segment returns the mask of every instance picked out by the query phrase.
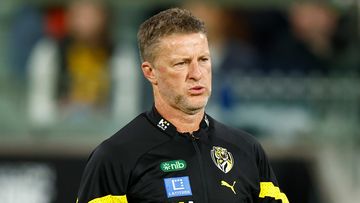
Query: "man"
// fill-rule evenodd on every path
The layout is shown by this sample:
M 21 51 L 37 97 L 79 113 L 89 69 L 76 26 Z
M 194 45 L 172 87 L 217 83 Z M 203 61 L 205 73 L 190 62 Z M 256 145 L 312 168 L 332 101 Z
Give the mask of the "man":
M 250 135 L 227 127 L 205 114 L 205 107 L 211 92 L 211 64 L 207 38 L 204 23 L 195 17 L 187 10 L 175 8 L 163 11 L 144 22 L 140 27 L 138 34 L 139 47 L 142 59 L 141 67 L 144 75 L 152 84 L 154 97 L 154 106 L 152 110 L 137 117 L 122 129 L 95 149 L 88 162 L 82 179 L 78 199 L 79 203 L 136 202 L 195 202 L 199 203 L 264 202 L 288 202 L 284 193 L 280 192 L 274 175 L 262 148 Z

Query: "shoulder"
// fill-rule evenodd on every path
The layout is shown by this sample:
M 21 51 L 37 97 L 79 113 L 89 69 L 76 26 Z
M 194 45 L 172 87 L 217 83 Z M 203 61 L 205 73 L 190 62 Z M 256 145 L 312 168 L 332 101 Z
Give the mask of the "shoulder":
M 211 130 L 214 132 L 214 136 L 227 142 L 237 146 L 237 147 L 242 148 L 251 148 L 253 149 L 261 147 L 261 146 L 258 140 L 251 134 L 240 129 L 234 128 L 226 125 L 210 117 L 209 119 L 212 124 Z
M 93 152 L 92 156 L 97 156 L 106 160 L 120 162 L 128 162 L 135 161 L 141 156 L 146 153 L 152 148 L 169 140 L 169 137 L 161 133 L 147 118 L 144 113 L 142 113 L 109 138 L 102 142 Z

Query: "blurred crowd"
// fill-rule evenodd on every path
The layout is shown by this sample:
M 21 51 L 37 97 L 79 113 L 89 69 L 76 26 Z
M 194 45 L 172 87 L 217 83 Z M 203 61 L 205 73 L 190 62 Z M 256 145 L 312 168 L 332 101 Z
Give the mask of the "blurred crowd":
M 138 74 L 136 54 L 131 45 L 124 43 L 118 48 L 112 37 L 111 29 L 112 23 L 110 8 L 100 1 L 91 1 L 82 0 L 73 1 L 67 5 L 58 6 L 50 6 L 41 12 L 37 8 L 25 6 L 24 10 L 18 16 L 18 23 L 15 27 L 14 31 L 18 36 L 14 45 L 20 47 L 13 56 L 15 62 L 22 60 L 19 74 L 26 78 L 28 90 L 28 108 L 29 118 L 34 128 L 42 128 L 61 120 L 67 120 L 68 122 L 85 120 L 89 117 L 98 116 L 110 116 L 121 121 L 131 117 L 138 112 L 139 90 L 138 85 L 141 80 Z M 31 41 L 25 50 L 22 41 Z M 32 28 L 31 24 L 42 24 Z M 27 56 L 20 59 L 20 55 Z M 25 34 L 23 29 L 27 29 Z
M 290 83 L 291 86 L 305 86 L 304 78 L 330 78 L 357 77 L 359 73 L 359 48 L 357 44 L 359 38 L 352 23 L 353 17 L 350 12 L 342 12 L 341 9 L 327 3 L 311 1 L 295 2 L 288 6 L 275 9 L 263 8 L 253 9 L 229 6 L 217 2 L 185 1 L 180 5 L 173 5 L 187 8 L 206 22 L 211 49 L 213 73 L 213 92 L 207 111 L 219 119 L 237 127 L 247 127 L 250 122 L 262 123 L 261 119 L 251 120 L 252 115 L 267 120 L 271 114 L 283 114 L 300 115 L 292 118 L 300 129 L 308 116 L 297 108 L 284 110 L 266 108 L 262 105 L 254 106 L 247 103 L 257 103 L 275 92 L 281 100 L 294 93 L 293 89 L 286 91 L 287 81 L 301 81 L 297 83 Z M 116 41 L 114 30 L 116 11 L 102 1 L 92 1 L 80 0 L 61 5 L 49 5 L 38 7 L 27 4 L 19 9 L 14 19 L 11 34 L 11 64 L 14 74 L 26 81 L 28 117 L 32 127 L 39 128 L 50 126 L 58 121 L 81 121 L 91 117 L 110 117 L 122 124 L 151 105 L 147 86 L 140 72 L 136 42 Z M 142 13 L 139 18 L 143 18 L 160 9 L 153 7 Z M 305 97 L 308 93 L 305 87 L 300 88 L 298 98 Z M 266 78 L 274 78 L 270 85 Z M 138 25 L 133 25 L 135 31 Z M 249 130 L 255 130 L 250 125 Z

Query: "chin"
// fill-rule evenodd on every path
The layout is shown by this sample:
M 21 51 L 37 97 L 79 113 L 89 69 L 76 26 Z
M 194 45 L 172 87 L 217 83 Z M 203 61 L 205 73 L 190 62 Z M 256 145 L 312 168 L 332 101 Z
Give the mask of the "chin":
M 198 97 L 177 97 L 175 101 L 175 106 L 177 106 L 185 112 L 189 113 L 190 114 L 195 114 L 203 110 L 205 107 L 207 103 L 208 99 L 208 97 L 204 97 L 203 95 L 202 97 L 196 96 Z
M 196 113 L 204 109 L 206 105 L 207 101 L 205 102 L 199 102 L 188 104 L 186 109 L 187 109 L 192 112 L 195 113 Z

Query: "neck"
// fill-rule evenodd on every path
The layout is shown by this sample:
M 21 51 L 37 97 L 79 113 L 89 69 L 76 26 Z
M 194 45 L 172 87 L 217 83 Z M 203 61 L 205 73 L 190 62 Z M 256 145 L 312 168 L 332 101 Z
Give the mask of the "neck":
M 202 109 L 197 112 L 190 114 L 183 111 L 181 109 L 175 108 L 168 104 L 155 100 L 155 106 L 160 115 L 173 124 L 177 129 L 177 131 L 182 133 L 187 132 L 193 132 L 198 130 L 204 115 L 204 109 Z

